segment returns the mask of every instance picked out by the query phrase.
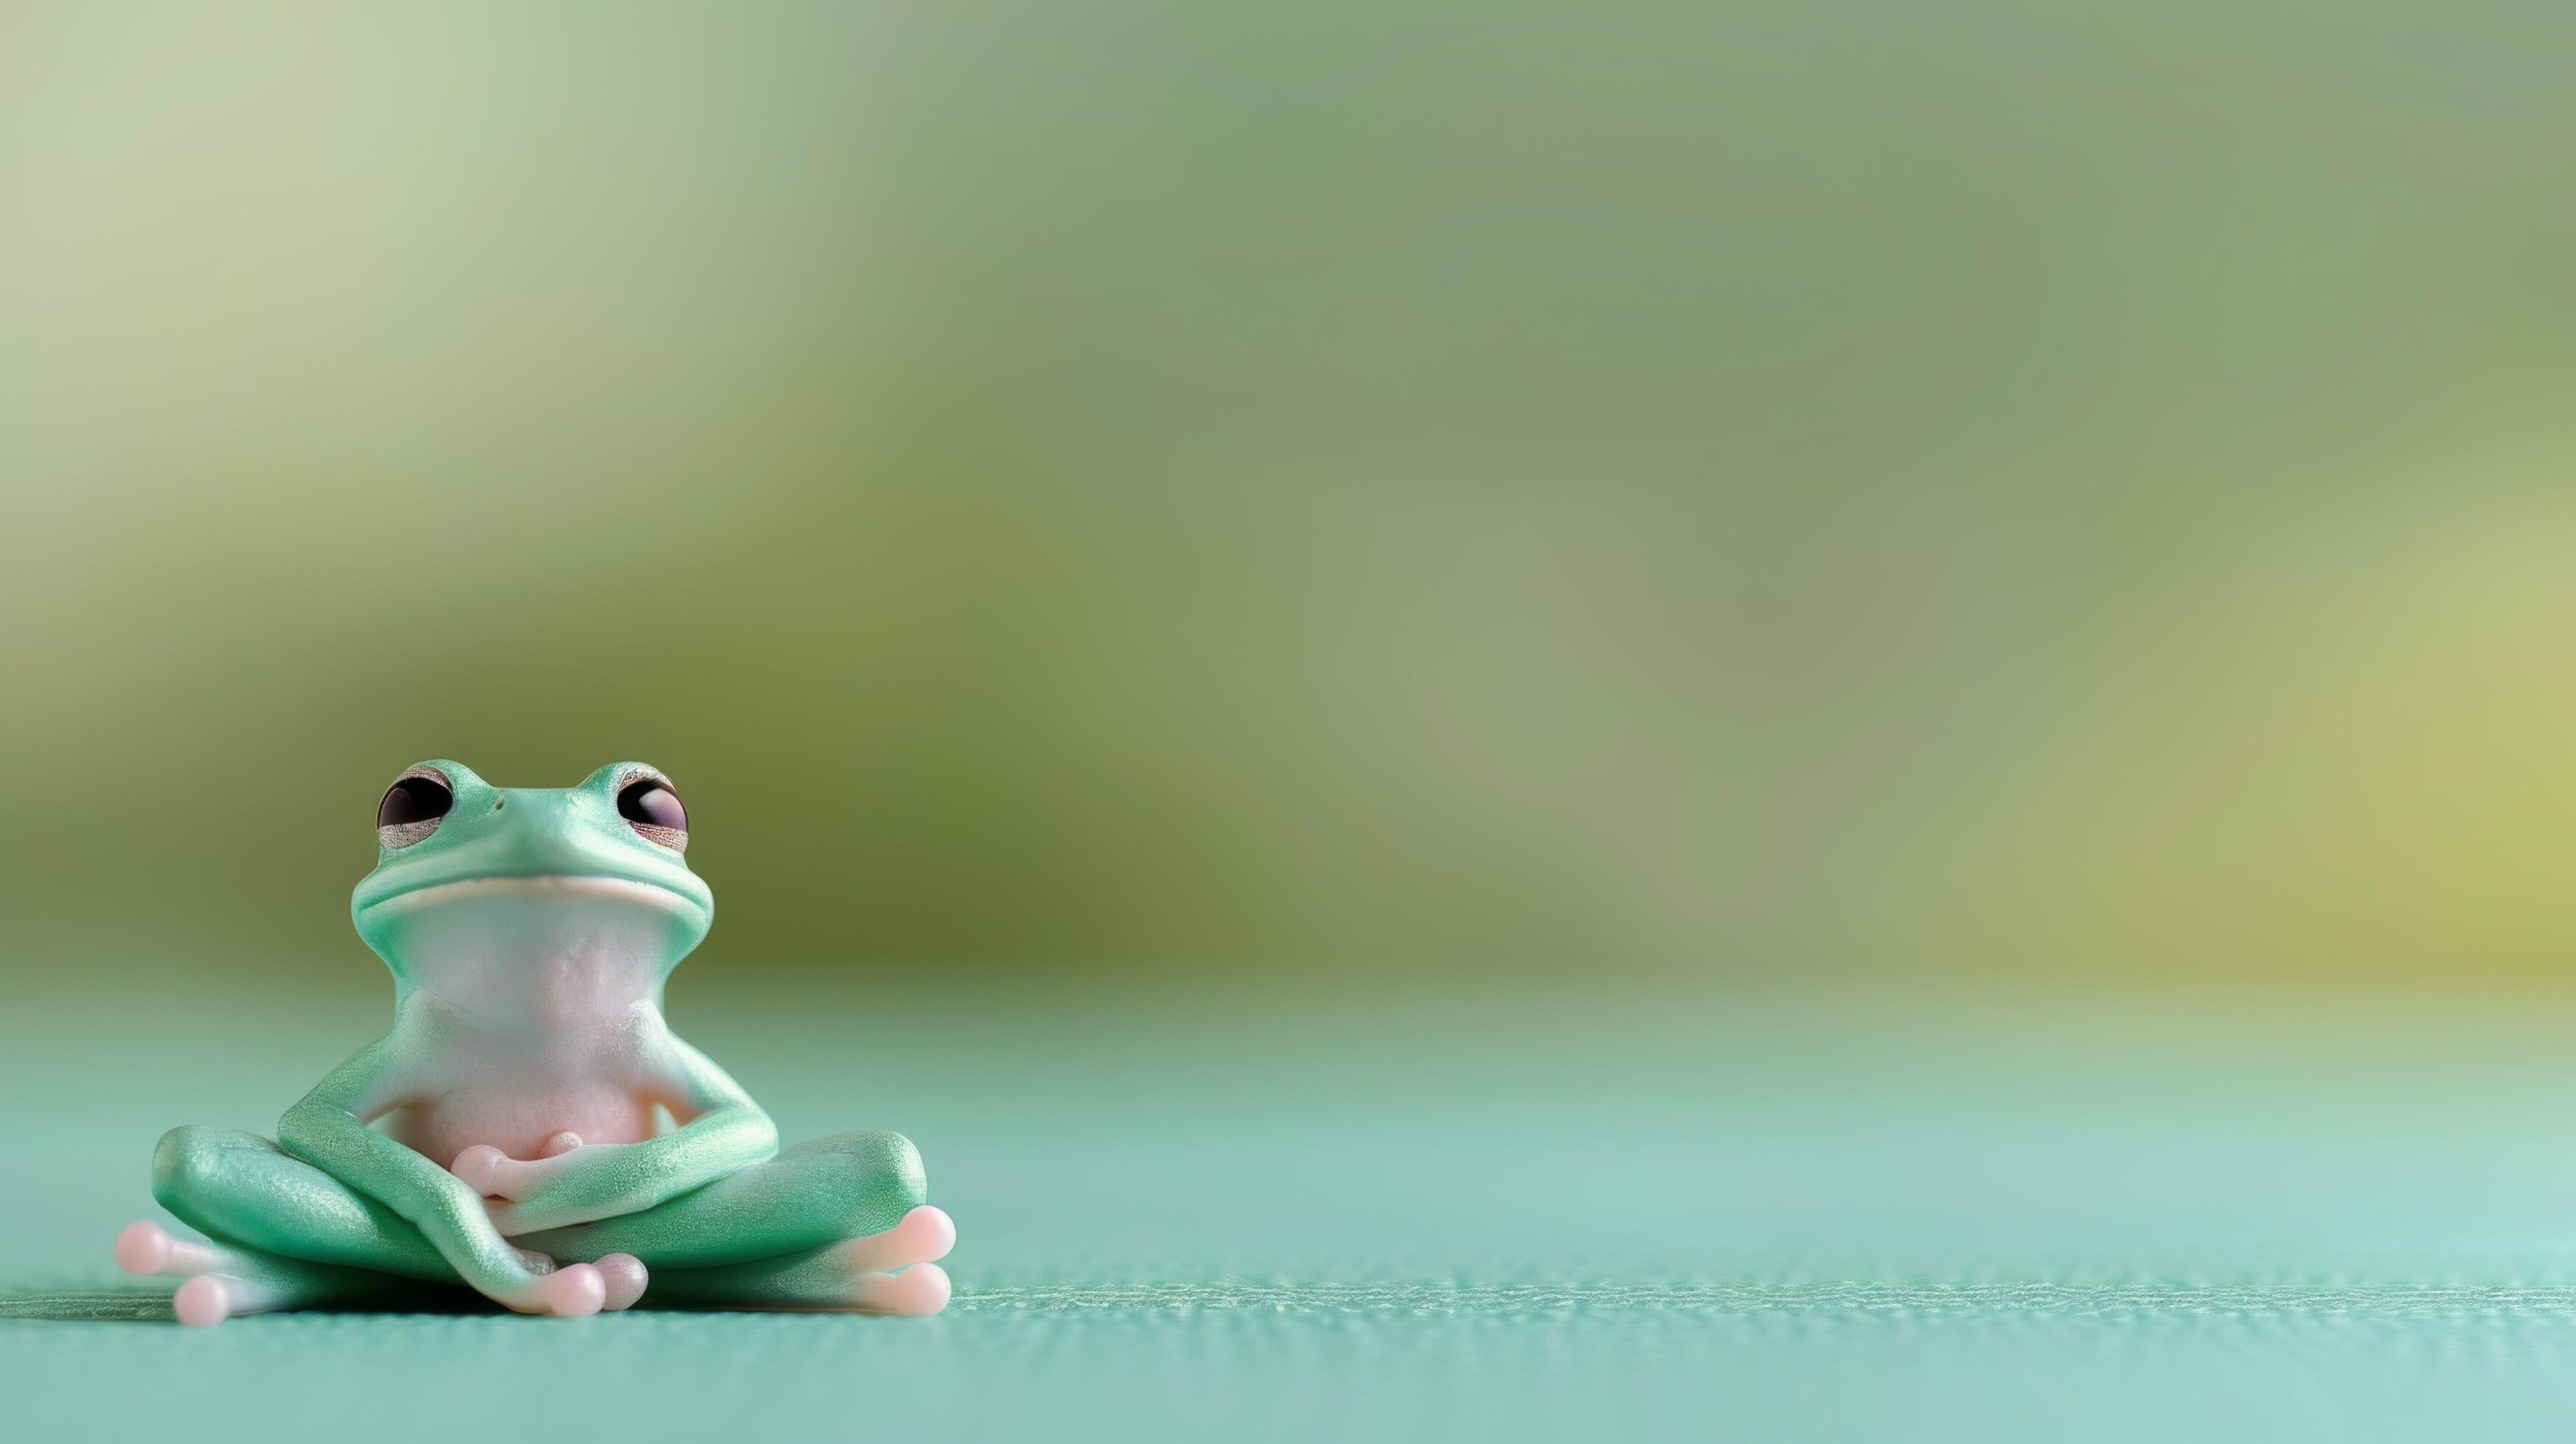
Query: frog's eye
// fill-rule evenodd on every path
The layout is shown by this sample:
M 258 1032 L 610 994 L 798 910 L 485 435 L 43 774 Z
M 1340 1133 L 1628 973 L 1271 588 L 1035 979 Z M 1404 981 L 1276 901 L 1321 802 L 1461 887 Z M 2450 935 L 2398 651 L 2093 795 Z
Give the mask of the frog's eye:
M 685 850 L 687 843 L 687 815 L 680 798 L 666 780 L 648 776 L 634 779 L 623 786 L 617 796 L 618 811 L 639 834 L 652 841 L 677 850 Z
M 432 775 L 414 774 L 399 778 L 380 799 L 377 822 L 380 839 L 388 849 L 408 846 L 428 836 L 453 806 L 455 796 L 443 779 Z

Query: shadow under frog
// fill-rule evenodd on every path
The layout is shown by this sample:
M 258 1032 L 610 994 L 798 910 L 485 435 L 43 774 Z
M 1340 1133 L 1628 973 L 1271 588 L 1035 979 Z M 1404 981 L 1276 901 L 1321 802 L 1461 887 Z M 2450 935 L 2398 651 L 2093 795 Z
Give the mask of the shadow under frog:
M 406 770 L 379 804 L 380 860 L 351 898 L 358 933 L 389 965 L 397 987 L 393 1030 L 340 1066 L 281 1118 L 277 1140 L 207 1126 L 178 1127 L 162 1139 L 152 1165 L 155 1198 L 210 1241 L 179 1240 L 149 1221 L 128 1226 L 114 1248 L 128 1272 L 183 1277 L 173 1305 L 183 1323 L 212 1324 L 243 1313 L 397 1298 L 417 1280 L 466 1285 L 515 1311 L 572 1316 L 630 1307 L 649 1292 L 658 1305 L 934 1314 L 948 1302 L 950 1282 L 936 1263 L 955 1241 L 949 1217 L 925 1203 L 925 1176 L 914 1146 L 894 1132 L 838 1134 L 780 1152 L 772 1120 L 721 1068 L 669 1030 L 660 1009 L 665 976 L 709 931 L 713 894 L 686 864 L 687 816 L 669 779 L 643 763 L 614 763 L 569 789 L 497 789 L 455 761 L 433 760 Z

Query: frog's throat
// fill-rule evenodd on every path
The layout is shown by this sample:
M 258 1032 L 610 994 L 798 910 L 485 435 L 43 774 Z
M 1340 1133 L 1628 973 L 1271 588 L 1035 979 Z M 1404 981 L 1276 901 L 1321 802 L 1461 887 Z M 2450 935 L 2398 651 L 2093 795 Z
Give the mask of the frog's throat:
M 663 979 L 705 934 L 705 913 L 695 899 L 634 879 L 579 874 L 453 879 L 380 900 L 360 915 L 361 932 L 395 975 L 399 999 L 426 992 L 446 999 L 464 1013 L 514 1028 L 569 1028 L 622 1016 L 638 1002 L 657 999 Z

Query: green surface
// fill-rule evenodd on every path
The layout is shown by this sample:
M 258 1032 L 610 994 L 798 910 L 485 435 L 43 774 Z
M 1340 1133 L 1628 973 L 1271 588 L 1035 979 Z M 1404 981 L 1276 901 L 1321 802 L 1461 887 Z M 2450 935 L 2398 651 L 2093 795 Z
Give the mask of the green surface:
M 2382 1012 L 1903 1001 L 1641 998 L 1588 1005 L 1412 995 L 1338 1013 L 1245 996 L 1022 995 L 1015 1002 L 744 995 L 720 978 L 682 979 L 673 1015 L 775 1109 L 790 1135 L 889 1124 L 922 1140 L 935 1198 L 960 1219 L 956 1303 L 937 1321 L 655 1313 L 565 1322 L 486 1314 L 253 1317 L 213 1330 L 27 1317 L 99 1308 L 114 1228 L 145 1210 L 144 1157 L 160 1128 L 181 1120 L 256 1127 L 373 1020 L 355 985 L 280 1035 L 251 996 L 166 998 L 149 1027 L 121 1027 L 96 1003 L 38 1003 L 8 1023 L 0 1272 L 15 1288 L 0 1334 L 0 1388 L 21 1423 L 198 1438 L 334 1437 L 394 1400 L 394 1438 L 616 1420 L 653 1439 L 756 1426 L 762 1436 L 1588 1437 L 1601 1428 L 1666 1437 L 2068 1436 L 2135 1437 L 2341 1425 L 2358 1434 L 2550 1433 L 2560 1372 L 2576 1358 L 2576 1078 L 2558 1061 L 2547 1009 L 2481 1004 Z M 308 1404 L 264 1404 L 292 1380 Z

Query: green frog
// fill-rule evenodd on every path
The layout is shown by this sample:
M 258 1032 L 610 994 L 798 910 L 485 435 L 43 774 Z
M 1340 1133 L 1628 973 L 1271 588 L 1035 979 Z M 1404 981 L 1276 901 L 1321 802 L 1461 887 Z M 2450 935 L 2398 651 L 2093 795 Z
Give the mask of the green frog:
M 924 1168 L 911 1142 L 890 1131 L 835 1135 L 781 1151 L 773 1121 L 725 1071 L 670 1030 L 661 1011 L 665 979 L 712 926 L 713 893 L 687 864 L 688 814 L 670 777 L 642 762 L 616 762 L 565 789 L 496 788 L 459 763 L 439 758 L 405 769 L 380 799 L 378 861 L 351 896 L 356 930 L 391 970 L 397 993 L 391 1032 L 343 1063 L 281 1117 L 275 1141 L 235 1130 L 185 1125 L 162 1138 L 151 1167 L 154 1197 L 207 1239 L 185 1240 L 146 1220 L 118 1235 L 115 1257 L 131 1273 L 181 1277 L 173 1303 L 181 1322 L 207 1326 L 249 1312 L 363 1302 L 413 1280 L 465 1285 L 520 1313 L 576 1317 L 633 1306 L 650 1291 L 657 1305 L 934 1314 L 947 1304 L 954 1223 L 927 1201 Z

